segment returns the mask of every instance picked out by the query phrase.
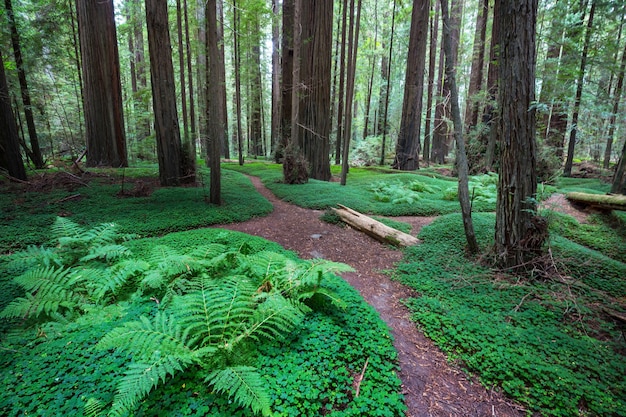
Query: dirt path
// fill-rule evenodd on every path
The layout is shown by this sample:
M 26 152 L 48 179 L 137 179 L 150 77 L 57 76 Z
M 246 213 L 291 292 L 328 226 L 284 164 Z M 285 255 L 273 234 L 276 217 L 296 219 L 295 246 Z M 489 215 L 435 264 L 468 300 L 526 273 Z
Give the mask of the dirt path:
M 274 211 L 268 216 L 222 227 L 262 237 L 276 242 L 305 259 L 318 257 L 350 264 L 357 272 L 343 274 L 343 278 L 359 291 L 366 301 L 375 308 L 390 328 L 395 340 L 394 344 L 399 354 L 400 375 L 408 408 L 407 417 L 494 416 L 524 416 L 523 409 L 509 401 L 499 393 L 487 390 L 477 382 L 473 382 L 457 367 L 448 363 L 443 353 L 415 327 L 415 323 L 410 321 L 408 309 L 401 304 L 400 300 L 413 295 L 410 289 L 388 278 L 380 271 L 392 269 L 402 258 L 402 252 L 383 245 L 355 230 L 325 223 L 319 220 L 320 211 L 305 209 L 278 200 L 256 177 L 251 177 L 253 184 L 274 206 Z M 417 217 L 407 217 L 398 219 L 413 224 L 412 234 L 416 236 L 421 227 L 430 223 L 435 218 Z

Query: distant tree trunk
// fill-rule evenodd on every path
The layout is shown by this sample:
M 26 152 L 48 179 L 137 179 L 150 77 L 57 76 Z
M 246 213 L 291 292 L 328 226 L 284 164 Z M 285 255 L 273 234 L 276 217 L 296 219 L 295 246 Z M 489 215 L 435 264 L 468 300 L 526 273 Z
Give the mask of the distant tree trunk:
M 476 27 L 474 39 L 471 69 L 467 103 L 465 111 L 465 130 L 468 134 L 478 123 L 478 118 L 480 101 L 476 96 L 482 89 L 486 36 L 487 20 L 489 9 L 489 0 L 480 0 L 479 8 L 477 14 Z
M 179 186 L 182 177 L 181 162 L 181 146 L 180 131 L 177 111 L 175 86 L 168 18 L 167 0 L 146 0 L 146 18 L 148 33 L 148 42 L 149 48 L 152 91 L 156 133 L 157 153 L 159 165 L 159 175 L 161 186 Z
M 191 132 L 190 139 L 187 144 L 187 152 L 193 162 L 193 171 L 195 174 L 195 162 L 197 153 L 196 150 L 196 119 L 194 95 L 194 90 L 192 66 L 191 50 L 189 30 L 189 25 L 187 0 L 184 0 L 183 4 L 184 12 L 185 38 L 187 61 L 187 68 L 189 93 L 190 128 Z
M 593 22 L 595 11 L 596 1 L 592 0 L 590 13 L 589 14 L 582 55 L 581 59 L 579 76 L 577 84 L 577 88 L 572 119 L 572 124 L 568 146 L 568 152 L 564 169 L 563 176 L 567 177 L 571 176 L 576 139 L 578 127 L 578 123 L 583 86 L 589 48 L 593 26 Z
M 482 122 L 484 126 L 479 139 L 482 145 L 486 148 L 485 159 L 485 168 L 491 172 L 495 156 L 497 129 L 495 122 L 495 104 L 497 100 L 498 92 L 498 80 L 499 50 L 498 41 L 501 29 L 501 23 L 495 18 L 499 13 L 501 1 L 495 1 L 494 4 L 491 40 L 489 63 L 487 78 L 487 83 L 488 101 L 483 111 Z
M 252 144 L 251 154 L 255 157 L 264 156 L 263 145 L 262 103 L 261 55 L 260 45 L 261 41 L 261 30 L 260 23 L 257 16 L 251 16 L 252 21 L 252 30 L 249 36 L 251 37 L 251 44 L 249 52 L 250 62 L 250 73 L 248 78 L 250 87 L 249 94 L 247 95 L 250 108 L 249 116 L 250 130 L 250 137 Z
M 616 194 L 626 194 L 626 142 L 625 142 L 614 174 L 611 189 L 611 193 Z
M 236 0 L 233 0 L 233 34 L 234 38 L 233 42 L 234 56 L 234 69 L 235 75 L 234 79 L 235 85 L 235 97 L 237 133 L 237 141 L 239 165 L 243 165 L 244 163 L 242 136 L 242 121 L 241 98 L 241 73 L 240 68 L 241 64 L 239 34 L 238 34 L 240 23 L 239 13 Z
M 191 143 L 189 132 L 189 115 L 187 109 L 187 90 L 185 73 L 186 67 L 183 28 L 183 17 L 181 7 L 181 0 L 176 0 L 177 39 L 178 41 L 179 65 L 179 71 L 181 90 L 181 102 L 183 125 L 183 137 L 181 151 L 181 169 L 182 177 L 185 178 L 185 182 L 195 182 L 195 157 Z M 191 73 L 188 77 L 191 78 Z
M 271 151 L 276 157 L 278 144 L 280 133 L 280 108 L 281 104 L 280 100 L 281 96 L 280 85 L 280 51 L 279 44 L 280 36 L 279 9 L 277 0 L 272 0 L 272 11 L 273 15 L 272 22 L 272 78 L 271 123 Z
M 333 6 L 333 0 L 308 0 L 302 2 L 301 29 L 301 37 L 302 41 L 300 55 L 301 60 L 300 79 L 304 88 L 298 92 L 300 96 L 298 119 L 298 144 L 309 164 L 310 176 L 315 179 L 327 181 L 331 178 L 329 155 L 329 148 L 330 122 L 329 118 L 330 106 L 330 93 L 332 38 Z
M 383 133 L 381 147 L 381 156 L 380 165 L 383 166 L 385 161 L 386 145 L 386 138 L 388 131 L 388 113 L 390 89 L 391 88 L 390 81 L 390 76 L 392 57 L 393 46 L 395 27 L 395 22 L 396 0 L 394 0 L 393 5 L 391 30 L 389 54 L 388 58 L 381 61 L 381 72 L 384 84 L 384 107 L 382 121 L 379 119 L 380 129 Z
M 454 130 L 454 134 L 457 146 L 456 162 L 459 180 L 458 187 L 458 196 L 461 207 L 464 229 L 468 246 L 469 253 L 474 254 L 478 253 L 479 248 L 474 231 L 471 213 L 471 206 L 468 183 L 469 181 L 468 164 L 463 136 L 463 129 L 459 104 L 458 92 L 456 83 L 455 68 L 454 64 L 456 60 L 453 50 L 452 32 L 448 14 L 447 0 L 441 0 L 443 31 L 443 47 L 446 59 L 445 69 L 450 93 L 451 114 L 453 119 Z
M 18 73 L 18 77 L 24 109 L 24 113 L 28 129 L 31 147 L 31 158 L 36 168 L 43 168 L 45 164 L 43 158 L 40 148 L 33 115 L 31 99 L 26 76 L 22 54 L 19 34 L 16 23 L 11 0 L 5 0 L 5 6 L 11 33 L 11 40 Z
M 72 44 L 74 52 L 74 63 L 76 67 L 76 73 L 78 77 L 78 87 L 74 85 L 75 94 L 77 99 L 77 113 L 82 117 L 79 117 L 79 136 L 84 139 L 83 114 L 82 116 L 83 110 L 82 105 L 84 101 L 82 73 L 82 68 L 80 60 L 79 41 L 78 36 L 76 18 L 77 20 L 77 15 L 74 10 L 75 0 L 67 0 L 69 14 L 68 18 L 71 24 L 72 36 Z
M 349 148 L 352 131 L 352 106 L 354 97 L 355 79 L 356 65 L 358 45 L 362 0 L 358 1 L 356 20 L 354 14 L 354 0 L 351 0 L 350 9 L 350 21 L 348 47 L 349 51 L 348 56 L 347 83 L 346 101 L 345 134 L 342 158 L 341 185 L 346 185 L 348 169 Z
M 425 56 L 427 41 L 429 0 L 414 0 L 412 13 L 404 95 L 400 129 L 393 168 L 403 170 L 414 170 L 419 169 L 420 136 L 422 105 L 423 86 L 425 66 Z
M 120 76 L 119 60 L 113 4 L 112 0 L 93 2 L 86 0 L 77 0 L 77 6 L 84 86 L 84 106 L 87 141 L 87 166 L 93 167 L 98 166 L 124 167 L 128 165 L 122 108 L 122 94 Z
M 622 54 L 622 55 L 619 73 L 616 87 L 614 93 L 613 110 L 610 117 L 609 124 L 609 129 L 605 151 L 603 165 L 605 169 L 609 168 L 613 139 L 615 133 L 616 119 L 619 109 L 619 105 L 621 98 L 625 73 L 626 71 L 626 42 Z
M 366 138 L 369 134 L 369 117 L 371 105 L 371 99 L 373 87 L 374 75 L 376 66 L 377 58 L 377 54 L 374 52 L 371 57 L 371 66 L 370 77 L 368 83 L 367 95 L 366 100 L 366 105 L 364 117 L 364 126 L 362 138 Z M 374 18 L 375 22 L 374 35 L 374 47 L 375 49 L 378 41 L 378 1 L 376 0 L 374 4 Z
M 196 70 L 198 110 L 198 133 L 197 142 L 200 146 L 200 155 L 207 155 L 205 147 L 208 139 L 207 126 L 207 112 L 206 108 L 207 102 L 207 77 L 207 58 L 206 53 L 207 49 L 206 42 L 206 4 L 205 0 L 197 0 L 196 13 L 196 17 L 198 25 L 196 36 L 198 45 L 197 49 Z
M 450 86 L 448 85 L 449 77 L 442 77 L 443 81 L 441 88 L 440 100 L 438 102 L 436 108 L 436 125 L 434 129 L 433 141 L 434 161 L 441 164 L 445 163 L 445 157 L 450 153 L 452 135 L 448 121 L 451 119 L 450 114 Z M 458 55 L 460 32 L 460 26 L 463 10 L 463 0 L 452 0 L 450 18 L 451 53 L 454 60 L 452 67 L 456 67 L 456 63 Z M 441 56 L 440 63 L 444 63 L 444 47 L 440 52 Z
M 219 93 L 222 97 L 223 126 L 224 134 L 224 139 L 222 147 L 222 153 L 226 159 L 230 159 L 230 146 L 228 138 L 228 120 L 227 99 L 227 95 L 225 79 L 225 60 L 224 37 L 224 9 L 223 0 L 217 0 L 217 15 L 218 19 L 217 23 L 218 37 L 218 46 L 221 63 L 218 68 L 219 73 L 219 78 L 224 81 L 219 86 Z
M 499 13 L 493 18 L 502 24 L 498 43 L 500 52 L 499 59 L 498 133 L 500 138 L 501 152 L 496 211 L 495 251 L 500 265 L 504 267 L 515 267 L 523 265 L 526 261 L 536 256 L 542 241 L 535 239 L 541 236 L 535 216 L 537 179 L 536 174 L 536 144 L 535 133 L 536 119 L 535 112 L 531 106 L 534 100 L 536 58 L 535 53 L 535 35 L 537 12 L 537 0 L 499 0 L 500 5 Z
M 21 154 L 19 148 L 19 140 L 17 127 L 11 105 L 9 93 L 4 66 L 4 59 L 0 50 L 0 169 L 5 170 L 11 177 L 19 180 L 26 181 L 27 177 Z
M 431 126 L 433 117 L 433 92 L 435 84 L 436 51 L 438 31 L 438 22 L 439 18 L 437 5 L 438 1 L 436 0 L 431 5 L 430 30 L 429 65 L 428 76 L 427 99 L 427 103 L 426 108 L 427 110 L 425 126 L 424 144 L 423 151 L 423 160 L 426 165 L 430 164 L 432 130 Z M 435 9 L 433 14 L 431 9 Z
M 280 91 L 281 97 L 281 106 L 280 139 L 276 156 L 277 162 L 280 162 L 291 137 L 292 103 L 292 96 L 294 87 L 293 80 L 294 40 L 294 11 L 295 5 L 294 0 L 283 0 L 282 11 L 282 26 L 281 65 L 281 87 Z
M 348 21 L 347 20 L 348 7 L 349 1 L 347 0 L 343 0 L 342 5 L 342 16 L 341 43 L 340 57 L 339 84 L 337 124 L 336 144 L 335 155 L 335 164 L 341 164 L 341 157 L 342 145 L 344 137 L 344 125 L 343 121 L 344 117 L 344 110 L 345 106 L 344 102 L 345 94 L 346 68 L 346 38 Z

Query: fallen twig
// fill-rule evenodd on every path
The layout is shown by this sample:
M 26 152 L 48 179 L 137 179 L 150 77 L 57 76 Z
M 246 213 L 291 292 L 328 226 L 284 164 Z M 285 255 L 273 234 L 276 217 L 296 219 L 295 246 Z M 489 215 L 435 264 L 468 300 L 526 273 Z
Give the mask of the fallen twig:
M 356 383 L 356 392 L 355 397 L 358 397 L 360 392 L 360 386 L 362 381 L 364 377 L 364 374 L 368 365 L 369 359 L 369 357 L 368 357 L 360 374 L 357 378 Z

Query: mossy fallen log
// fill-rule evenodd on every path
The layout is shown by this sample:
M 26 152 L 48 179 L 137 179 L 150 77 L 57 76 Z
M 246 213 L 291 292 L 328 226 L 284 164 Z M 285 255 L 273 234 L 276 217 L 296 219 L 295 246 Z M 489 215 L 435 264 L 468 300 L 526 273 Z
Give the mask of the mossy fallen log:
M 382 242 L 398 246 L 411 246 L 420 243 L 418 239 L 412 236 L 385 225 L 363 214 L 342 205 L 338 204 L 339 208 L 333 208 L 333 211 L 346 223 L 357 230 L 361 231 Z
M 626 195 L 617 195 L 613 194 L 609 195 L 583 193 L 579 192 L 571 192 L 566 195 L 567 199 L 573 202 L 589 206 L 603 210 L 615 210 L 626 211 Z

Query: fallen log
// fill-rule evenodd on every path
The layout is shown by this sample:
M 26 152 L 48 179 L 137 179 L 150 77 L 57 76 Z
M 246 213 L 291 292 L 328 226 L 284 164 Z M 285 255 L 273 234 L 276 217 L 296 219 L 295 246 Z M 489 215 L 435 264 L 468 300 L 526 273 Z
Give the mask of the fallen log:
M 398 246 L 411 246 L 420 243 L 418 239 L 408 234 L 402 232 L 390 227 L 363 214 L 342 205 L 338 204 L 339 208 L 333 208 L 333 211 L 347 224 L 357 230 L 361 231 L 382 242 Z
M 577 192 L 571 192 L 566 195 L 567 199 L 575 203 L 586 205 L 597 209 L 606 210 L 615 210 L 626 211 L 626 196 L 611 194 L 613 195 L 592 194 Z

